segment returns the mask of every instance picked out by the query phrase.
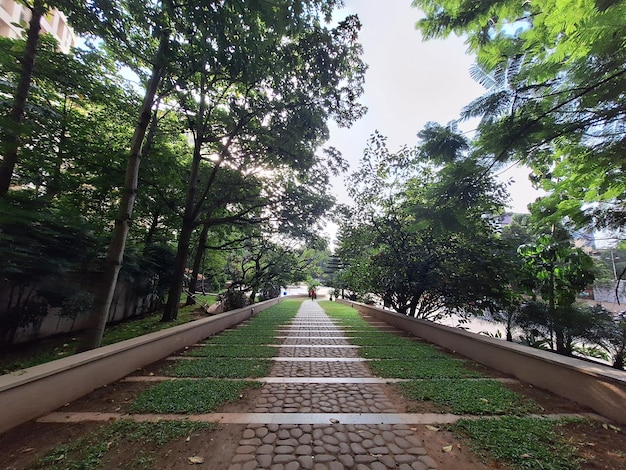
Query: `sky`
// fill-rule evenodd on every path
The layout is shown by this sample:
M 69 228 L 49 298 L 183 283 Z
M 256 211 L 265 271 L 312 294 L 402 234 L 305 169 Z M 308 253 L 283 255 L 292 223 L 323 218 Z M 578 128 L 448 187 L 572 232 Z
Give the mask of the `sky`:
M 413 146 L 417 143 L 416 135 L 428 121 L 434 121 L 444 125 L 452 120 L 458 119 L 461 109 L 475 98 L 484 94 L 485 90 L 469 76 L 469 70 L 474 61 L 472 56 L 466 54 L 466 46 L 461 39 L 454 37 L 443 40 L 423 41 L 414 24 L 422 15 L 421 11 L 411 7 L 411 0 L 345 0 L 345 7 L 338 13 L 342 18 L 349 14 L 358 14 L 362 24 L 360 41 L 364 49 L 363 61 L 369 66 L 366 76 L 365 92 L 361 102 L 369 108 L 367 115 L 348 129 L 341 129 L 331 124 L 331 137 L 326 145 L 336 147 L 350 163 L 352 168 L 356 167 L 369 136 L 376 130 L 388 137 L 389 150 L 394 151 L 405 145 Z M 517 212 L 528 212 L 526 205 L 540 195 L 529 185 L 527 169 L 515 167 L 502 173 L 501 180 L 514 179 L 515 183 L 509 187 L 512 198 L 510 210 Z M 350 202 L 341 179 L 334 182 L 334 193 L 340 203 Z M 475 121 L 458 123 L 461 132 L 471 132 L 476 125 Z

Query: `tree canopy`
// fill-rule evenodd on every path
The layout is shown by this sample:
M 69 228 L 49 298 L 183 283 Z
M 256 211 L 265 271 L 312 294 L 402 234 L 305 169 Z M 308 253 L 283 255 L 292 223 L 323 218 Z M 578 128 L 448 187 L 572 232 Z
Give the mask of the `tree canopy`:
M 532 166 L 536 183 L 551 193 L 560 216 L 566 216 L 580 225 L 591 225 L 597 228 L 624 226 L 626 211 L 624 198 L 626 185 L 623 153 L 626 145 L 624 124 L 626 113 L 623 91 L 626 86 L 626 2 L 585 0 L 578 2 L 543 0 L 530 2 L 504 1 L 473 2 L 464 0 L 414 0 L 413 5 L 422 9 L 427 16 L 416 24 L 426 39 L 445 37 L 452 33 L 465 36 L 469 52 L 476 54 L 477 63 L 476 76 L 488 89 L 487 95 L 468 106 L 466 116 L 482 116 L 476 144 L 477 151 L 498 161 L 522 161 Z

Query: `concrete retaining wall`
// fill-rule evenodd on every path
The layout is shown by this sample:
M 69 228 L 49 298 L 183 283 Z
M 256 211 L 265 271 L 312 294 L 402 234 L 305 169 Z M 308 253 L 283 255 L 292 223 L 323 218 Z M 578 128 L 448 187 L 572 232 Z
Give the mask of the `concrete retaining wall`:
M 363 304 L 342 300 L 337 301 L 351 306 L 361 312 L 423 339 L 497 370 L 515 377 L 522 381 L 552 392 L 588 407 L 600 414 L 621 424 L 626 424 L 626 372 L 541 350 L 473 333 L 423 320 L 407 317 L 403 315 Z
M 281 301 L 281 297 L 264 302 L 199 320 L 64 358 L 44 364 L 0 376 L 0 433 L 20 424 L 43 415 L 85 395 L 97 388 L 118 380 L 138 369 L 160 360 L 177 351 L 248 319 L 253 313 L 257 313 Z

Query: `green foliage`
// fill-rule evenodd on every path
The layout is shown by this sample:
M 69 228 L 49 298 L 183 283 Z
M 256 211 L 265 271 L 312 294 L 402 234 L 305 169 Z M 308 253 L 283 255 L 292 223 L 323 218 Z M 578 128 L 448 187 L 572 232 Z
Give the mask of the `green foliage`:
M 423 140 L 416 149 L 401 148 L 396 154 L 388 151 L 385 137 L 375 134 L 370 138 L 359 167 L 351 176 L 349 189 L 357 204 L 341 227 L 338 254 L 344 266 L 342 279 L 351 290 L 362 297 L 374 294 L 382 298 L 385 305 L 407 315 L 430 319 L 451 312 L 483 311 L 507 300 L 508 279 L 506 274 L 510 256 L 504 243 L 496 236 L 495 219 L 506 199 L 504 187 L 496 182 L 486 164 L 466 154 L 470 144 L 452 125 L 444 126 L 430 122 L 419 135 Z
M 56 447 L 46 456 L 38 461 L 34 468 L 44 470 L 95 470 L 100 468 L 121 445 L 141 445 L 140 457 L 145 461 L 149 461 L 159 448 L 173 441 L 186 438 L 201 432 L 215 431 L 218 427 L 213 423 L 207 423 L 183 421 L 161 421 L 154 423 L 138 423 L 128 420 L 119 420 L 72 442 Z
M 376 376 L 387 378 L 416 379 L 450 379 L 478 377 L 481 375 L 476 372 L 472 371 L 465 367 L 465 361 L 453 358 L 443 357 L 442 358 L 430 360 L 428 362 L 416 360 L 374 360 L 368 363 L 369 367 Z
M 267 360 L 246 360 L 235 358 L 212 358 L 210 359 L 204 359 L 182 360 L 171 366 L 165 370 L 165 374 L 177 377 L 194 377 L 201 378 L 205 377 L 220 378 L 256 378 L 268 376 L 271 366 L 271 362 Z
M 481 415 L 520 415 L 539 411 L 539 407 L 530 400 L 510 391 L 499 382 L 494 380 L 469 380 L 446 380 L 412 381 L 395 384 L 408 398 L 423 401 L 431 401 L 443 406 L 452 413 L 458 414 Z
M 366 358 L 379 359 L 395 359 L 414 360 L 418 359 L 427 360 L 432 359 L 434 360 L 448 357 L 446 355 L 436 350 L 433 346 L 412 340 L 411 342 L 396 342 L 389 346 L 379 345 L 382 343 L 376 343 L 376 345 L 363 346 L 358 350 L 359 356 Z M 376 341 L 371 336 L 368 340 Z
M 132 403 L 130 409 L 134 413 L 169 413 L 198 414 L 212 412 L 224 403 L 240 399 L 247 388 L 260 388 L 263 383 L 250 381 L 214 380 L 173 380 L 154 385 L 140 394 Z
M 513 465 L 515 468 L 533 470 L 576 470 L 580 467 L 574 455 L 574 451 L 569 444 L 558 438 L 555 428 L 559 426 L 560 422 L 526 417 L 511 417 L 492 419 L 461 420 L 452 426 L 453 430 L 470 438 L 472 442 L 472 447 L 494 459 Z
M 491 156 L 495 161 L 522 160 L 533 168 L 537 184 L 547 190 L 560 218 L 567 217 L 581 227 L 591 224 L 596 227 L 623 227 L 625 213 L 623 165 L 624 129 L 623 115 L 626 110 L 621 94 L 626 80 L 624 42 L 626 27 L 626 4 L 622 1 L 596 2 L 591 1 L 569 2 L 558 0 L 542 0 L 529 2 L 483 0 L 479 5 L 461 0 L 416 0 L 412 3 L 425 11 L 426 17 L 417 23 L 426 39 L 445 37 L 453 33 L 465 37 L 470 51 L 476 54 L 478 72 L 474 75 L 487 89 L 487 94 L 469 105 L 465 116 L 482 116 L 477 141 L 479 154 Z
M 194 348 L 187 353 L 188 356 L 199 357 L 209 357 L 214 358 L 219 357 L 242 358 L 268 358 L 276 356 L 278 348 L 260 345 L 250 346 L 240 344 L 232 345 L 210 345 L 200 348 Z

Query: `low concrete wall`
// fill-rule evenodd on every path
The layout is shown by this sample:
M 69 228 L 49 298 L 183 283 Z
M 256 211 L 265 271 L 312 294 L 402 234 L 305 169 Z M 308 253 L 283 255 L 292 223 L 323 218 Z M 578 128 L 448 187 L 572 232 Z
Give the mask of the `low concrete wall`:
M 600 414 L 621 424 L 626 424 L 626 372 L 541 350 L 473 333 L 427 321 L 408 317 L 397 313 L 359 303 L 342 300 L 337 301 L 351 306 L 361 313 L 366 314 L 395 327 L 487 366 L 515 377 L 522 381 L 544 389 L 588 407 Z
M 113 382 L 138 369 L 162 359 L 177 351 L 248 319 L 250 316 L 274 305 L 284 299 L 278 298 L 267 301 L 135 338 L 8 374 L 0 376 L 0 433 L 20 424 L 43 415 L 85 395 L 97 388 Z

